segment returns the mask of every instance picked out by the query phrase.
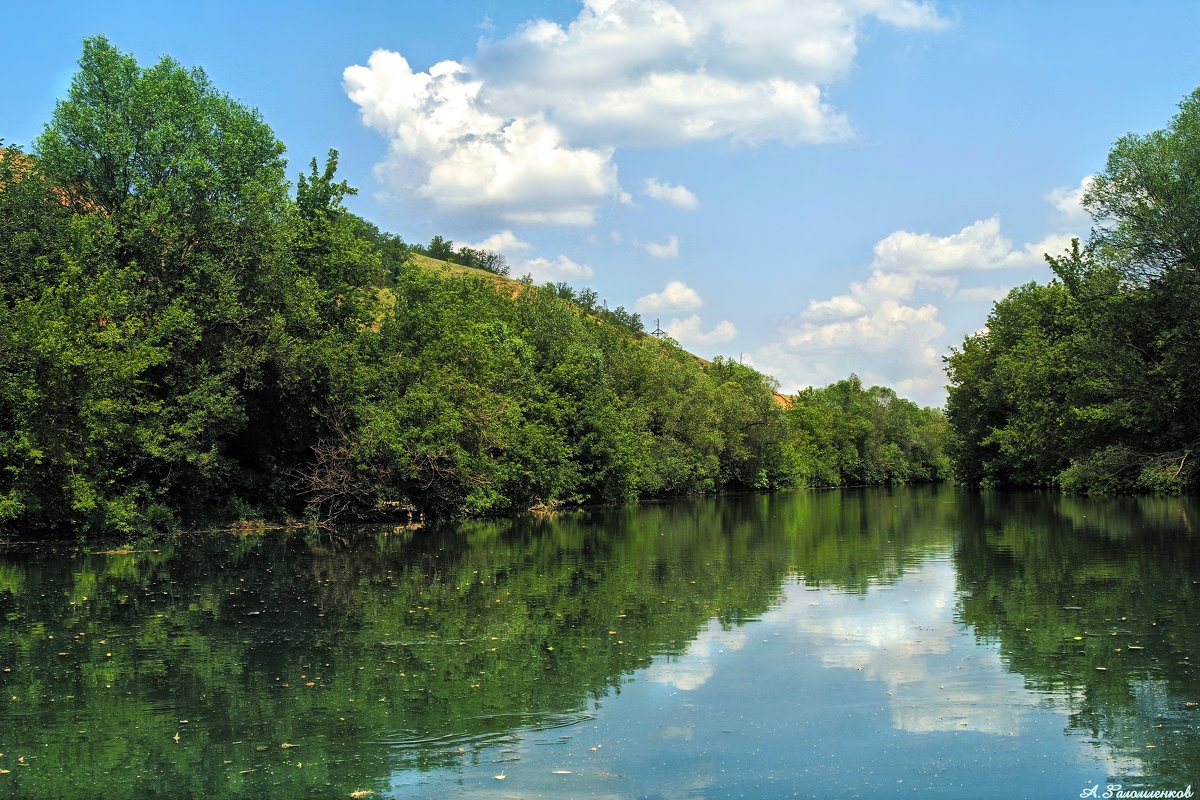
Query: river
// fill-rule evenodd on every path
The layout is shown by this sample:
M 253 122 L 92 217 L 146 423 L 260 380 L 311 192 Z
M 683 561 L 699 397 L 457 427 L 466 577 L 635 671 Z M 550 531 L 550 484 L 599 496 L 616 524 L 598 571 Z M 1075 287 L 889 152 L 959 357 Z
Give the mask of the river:
M 1182 792 L 1200 783 L 1200 550 L 1196 501 L 1177 498 L 1084 499 L 1047 494 L 982 494 L 939 487 L 783 493 L 699 499 L 417 530 L 382 527 L 291 533 L 208 533 L 95 545 L 8 542 L 0 551 L 0 797 L 29 798 L 865 798 L 1075 798 L 1135 791 Z

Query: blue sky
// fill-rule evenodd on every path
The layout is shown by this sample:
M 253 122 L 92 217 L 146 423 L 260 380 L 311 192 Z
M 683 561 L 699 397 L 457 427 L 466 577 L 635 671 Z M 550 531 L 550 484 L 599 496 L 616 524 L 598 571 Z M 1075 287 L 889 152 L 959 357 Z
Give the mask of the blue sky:
M 342 174 L 361 190 L 350 208 L 412 242 L 438 235 L 503 251 L 517 272 L 594 288 L 611 304 L 636 308 L 698 354 L 738 356 L 778 378 L 785 392 L 857 374 L 925 404 L 944 400 L 940 355 L 984 324 L 991 302 L 1015 285 L 1050 276 L 1040 256 L 1090 229 L 1076 202 L 1081 183 L 1100 169 L 1115 138 L 1165 126 L 1182 97 L 1200 85 L 1200 4 L 1099 2 L 912 2 L 908 0 L 615 0 L 451 3 L 24 3 L 5 13 L 11 33 L 1 54 L 0 138 L 29 147 L 69 84 L 84 36 L 102 33 L 147 65 L 164 55 L 206 70 L 219 89 L 260 110 L 289 149 L 293 175 L 333 146 L 340 150 Z

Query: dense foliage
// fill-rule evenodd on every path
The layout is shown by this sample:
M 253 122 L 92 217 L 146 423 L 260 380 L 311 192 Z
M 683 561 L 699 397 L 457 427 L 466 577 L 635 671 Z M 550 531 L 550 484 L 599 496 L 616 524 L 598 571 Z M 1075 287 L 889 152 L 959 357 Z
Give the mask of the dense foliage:
M 985 331 L 970 337 L 947 360 L 951 383 L 947 412 L 955 433 L 958 473 L 968 483 L 999 486 L 1056 486 L 1076 492 L 1176 491 L 1194 488 L 1200 475 L 1191 456 L 1200 440 L 1200 287 L 1196 271 L 1200 257 L 1200 90 L 1183 101 L 1180 112 L 1165 131 L 1122 137 L 1111 151 L 1106 167 L 1083 198 L 1097 224 L 1088 243 L 1049 261 L 1056 276 L 1048 285 L 1030 284 L 1015 289 L 993 309 Z
M 808 388 L 791 398 L 789 441 L 794 444 L 801 474 L 807 486 L 836 486 L 939 481 L 950 477 L 951 465 L 945 447 L 949 432 L 944 414 L 938 409 L 924 408 L 898 397 L 893 390 L 878 386 L 864 388 L 857 376 L 852 376 L 822 389 Z
M 594 292 L 470 272 L 440 273 L 414 265 L 405 242 L 346 211 L 343 200 L 355 190 L 336 178 L 337 153 L 302 174 L 290 196 L 283 146 L 256 113 L 217 91 L 203 74 L 166 59 L 146 70 L 101 38 L 86 41 L 80 71 L 30 156 L 9 148 L 0 166 L 0 523 L 34 529 L 129 530 L 241 517 L 324 516 L 389 507 L 442 515 L 477 514 L 713 490 L 940 478 L 940 416 L 856 383 L 803 395 L 789 412 L 770 379 L 733 361 L 700 361 L 671 342 L 645 336 L 638 315 L 598 306 Z

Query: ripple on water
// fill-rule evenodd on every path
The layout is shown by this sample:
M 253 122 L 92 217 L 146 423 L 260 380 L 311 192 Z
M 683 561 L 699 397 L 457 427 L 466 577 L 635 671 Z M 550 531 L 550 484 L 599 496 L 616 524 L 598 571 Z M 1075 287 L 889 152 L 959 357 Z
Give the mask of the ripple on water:
M 565 728 L 594 720 L 596 715 L 583 711 L 566 713 L 511 712 L 463 717 L 458 722 L 463 730 L 437 735 L 427 734 L 412 730 L 400 730 L 374 743 L 391 748 L 394 752 L 425 751 L 431 749 L 458 750 L 472 749 L 476 750 L 517 743 L 523 734 Z

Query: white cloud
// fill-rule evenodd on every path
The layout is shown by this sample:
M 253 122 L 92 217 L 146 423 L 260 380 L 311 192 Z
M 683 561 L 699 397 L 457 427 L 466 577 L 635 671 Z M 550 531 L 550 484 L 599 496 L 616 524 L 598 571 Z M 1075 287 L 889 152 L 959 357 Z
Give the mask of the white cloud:
M 790 348 L 812 351 L 858 353 L 862 352 L 879 353 L 890 351 L 899 347 L 910 348 L 930 341 L 946 330 L 937 318 L 938 308 L 930 304 L 917 307 L 908 306 L 891 299 L 885 299 L 877 305 L 850 319 L 822 324 L 806 324 L 786 337 L 786 344 Z
M 482 39 L 474 56 L 415 71 L 400 53 L 378 49 L 367 62 L 344 70 L 345 89 L 367 124 L 388 138 L 389 152 L 377 173 L 396 198 L 437 213 L 521 223 L 590 225 L 601 204 L 630 201 L 618 182 L 613 156 L 616 147 L 721 140 L 752 143 L 774 140 L 790 145 L 843 140 L 852 135 L 849 120 L 826 102 L 823 87 L 848 75 L 856 57 L 860 27 L 868 18 L 904 29 L 936 29 L 946 25 L 929 4 L 900 0 L 833 0 L 799 3 L 788 0 L 586 0 L 578 16 L 566 26 L 542 19 L 531 20 L 501 40 Z
M 953 276 L 894 273 L 875 270 L 866 282 L 852 282 L 848 293 L 834 296 L 826 300 L 813 300 L 800 317 L 808 322 L 836 321 L 860 317 L 871 313 L 883 303 L 910 299 L 919 287 L 935 289 L 947 294 L 953 291 L 958 281 Z
M 543 283 L 549 281 L 562 281 L 585 280 L 593 277 L 594 273 L 591 267 L 576 262 L 563 254 L 554 259 L 539 257 L 528 259 L 510 260 L 510 270 L 512 275 L 521 276 L 530 274 L 536 283 Z
M 727 320 L 723 320 L 706 332 L 702 330 L 700 317 L 696 314 L 684 319 L 670 319 L 665 328 L 668 334 L 682 345 L 688 347 L 706 346 L 729 342 L 735 339 L 737 335 L 736 325 Z
M 691 310 L 699 308 L 702 304 L 702 299 L 696 291 L 681 281 L 669 281 L 661 292 L 652 292 L 636 300 L 634 304 L 635 310 L 642 313 L 669 310 Z
M 643 192 L 650 197 L 686 210 L 695 210 L 699 205 L 699 201 L 695 194 L 688 190 L 685 186 L 662 183 L 652 177 L 643 181 Z
M 678 257 L 679 253 L 679 240 L 677 236 L 671 235 L 666 242 L 661 243 L 649 242 L 644 243 L 640 242 L 635 242 L 636 246 L 644 250 L 650 255 L 656 258 L 667 259 L 673 259 Z
M 415 73 L 400 54 L 378 49 L 365 66 L 351 66 L 343 72 L 347 94 L 360 107 L 364 122 L 384 134 L 389 140 L 389 155 L 377 168 L 377 176 L 401 198 L 407 197 L 418 206 L 431 204 L 436 212 L 467 216 L 495 217 L 511 223 L 591 225 L 598 205 L 621 195 L 611 148 L 577 148 L 565 143 L 559 130 L 538 114 L 512 118 L 492 114 L 478 98 L 484 84 L 470 78 L 464 65 L 442 61 L 427 72 Z
M 860 301 L 849 295 L 838 295 L 827 300 L 811 301 L 806 314 L 809 318 L 818 319 L 834 319 L 855 317 L 865 312 L 866 308 Z
M 906 573 L 889 592 L 875 591 L 859 596 L 799 584 L 785 587 L 785 602 L 763 615 L 763 623 L 795 632 L 797 646 L 818 655 L 824 667 L 855 671 L 868 681 L 877 681 L 886 686 L 893 728 L 912 733 L 976 731 L 997 736 L 1018 736 L 1031 716 L 1049 710 L 1042 695 L 1023 690 L 1022 678 L 1007 668 L 995 648 L 976 648 L 972 632 L 955 621 L 956 594 L 954 569 L 946 560 L 934 560 L 899 570 Z
M 728 651 L 738 652 L 745 647 L 748 638 L 746 633 L 741 629 L 725 630 L 714 620 L 689 645 L 685 653 L 674 657 L 660 657 L 646 670 L 645 677 L 651 682 L 672 686 L 681 691 L 694 691 L 707 682 L 716 672 L 716 658 Z
M 993 217 L 972 223 L 957 233 L 941 237 L 929 234 L 897 231 L 875 244 L 873 267 L 878 270 L 893 272 L 958 272 L 1034 266 L 1040 258 L 1040 254 L 1034 255 L 1026 248 L 1014 250 L 1011 242 L 1001 234 L 999 218 Z
M 962 288 L 958 289 L 953 295 L 955 300 L 972 301 L 981 301 L 994 302 L 1006 297 L 1012 287 L 981 286 L 983 287 Z
M 931 295 L 942 296 L 956 302 L 990 301 L 1004 296 L 1009 289 L 992 286 L 958 289 L 961 277 L 1000 270 L 1029 270 L 1044 263 L 1044 253 L 1057 253 L 1069 246 L 1070 236 L 1055 234 L 1017 248 L 1002 233 L 998 217 L 976 221 L 954 233 L 943 236 L 899 230 L 883 238 L 874 246 L 868 279 L 851 283 L 846 293 L 814 300 L 794 319 L 781 328 L 782 339 L 753 352 L 756 365 L 778 378 L 786 391 L 809 385 L 825 385 L 856 371 L 865 382 L 885 384 L 920 402 L 939 405 L 944 399 L 941 349 L 938 345 L 946 329 Z
M 474 249 L 500 253 L 507 255 L 531 249 L 532 245 L 520 239 L 510 230 L 506 229 L 491 235 L 478 243 L 465 243 L 459 245 Z
M 1086 225 L 1090 223 L 1090 216 L 1082 205 L 1082 197 L 1092 186 L 1095 180 L 1095 175 L 1089 175 L 1084 177 L 1076 187 L 1062 187 L 1056 188 L 1049 192 L 1045 198 L 1056 210 L 1064 222 L 1073 225 Z

